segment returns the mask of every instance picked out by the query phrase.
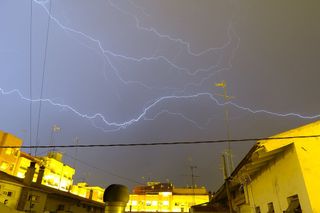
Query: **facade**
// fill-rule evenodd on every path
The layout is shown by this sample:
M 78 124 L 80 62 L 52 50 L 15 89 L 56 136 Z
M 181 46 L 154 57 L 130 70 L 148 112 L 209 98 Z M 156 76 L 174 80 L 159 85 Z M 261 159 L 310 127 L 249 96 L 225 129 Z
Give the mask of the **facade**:
M 320 212 L 319 191 L 320 193 L 320 137 L 316 136 L 320 134 L 320 121 L 273 136 L 266 140 L 258 141 L 241 162 L 232 174 L 228 181 L 231 197 L 233 210 L 237 212 L 259 213 L 280 212 L 311 212 L 315 213 Z M 219 190 L 211 203 L 220 203 L 226 205 L 227 201 L 226 184 L 224 184 Z M 303 137 L 305 136 L 315 136 L 313 137 Z
M 32 172 L 28 172 L 25 178 L 23 179 L 7 174 L 3 172 L 0 172 L 0 209 L 2 213 L 23 212 L 32 212 L 36 213 L 51 212 L 74 212 L 78 213 L 91 212 L 104 212 L 104 204 L 77 196 L 70 193 L 59 190 L 40 184 L 40 182 L 36 183 L 32 182 L 33 177 L 29 177 L 29 175 L 33 176 Z
M 189 208 L 194 205 L 210 201 L 209 200 L 209 194 L 205 188 L 176 188 L 170 183 L 166 183 L 150 182 L 145 186 L 141 186 L 137 187 L 133 190 L 133 194 L 129 194 L 129 201 L 126 208 L 126 212 L 189 212 Z
M 103 197 L 105 189 L 102 188 L 98 186 L 90 186 L 86 183 L 78 183 L 77 185 L 73 185 L 71 188 L 70 192 L 79 196 L 89 199 L 99 202 L 104 202 L 103 199 Z
M 33 182 L 35 182 L 36 181 L 39 170 L 39 168 L 41 163 L 40 159 L 37 158 L 24 152 L 22 152 L 20 151 L 19 157 L 14 170 L 13 175 L 20 178 L 24 178 L 27 170 L 30 165 L 31 162 L 37 162 L 35 166 L 36 166 L 35 174 L 34 177 Z
M 86 183 L 80 183 L 76 185 L 73 185 L 73 177 L 75 173 L 75 169 L 63 163 L 63 154 L 55 151 L 48 152 L 47 156 L 42 156 L 36 157 L 21 151 L 19 147 L 22 145 L 22 140 L 11 134 L 6 132 L 0 131 L 0 152 L 0 170 L 6 173 L 22 179 L 25 178 L 27 170 L 31 163 L 35 162 L 35 169 L 32 182 L 36 182 L 41 166 L 44 171 L 43 171 L 40 184 L 63 191 L 72 193 L 81 197 L 103 203 L 103 197 L 104 189 L 97 186 L 90 186 Z
M 42 161 L 42 166 L 44 166 L 44 176 L 42 182 L 42 184 L 47 185 L 51 187 L 65 191 L 68 191 L 71 187 L 73 183 L 73 176 L 75 173 L 75 169 L 63 163 L 62 158 L 62 153 L 56 152 L 49 152 L 47 156 L 41 157 L 40 158 Z
M 0 130 L 0 147 L 4 147 L 5 148 L 0 148 L 0 171 L 3 171 L 9 174 L 13 174 L 19 157 L 20 152 L 20 148 L 15 148 L 5 147 L 8 146 L 15 146 L 20 147 L 22 144 L 22 140 L 19 138 L 9 133 L 4 132 Z

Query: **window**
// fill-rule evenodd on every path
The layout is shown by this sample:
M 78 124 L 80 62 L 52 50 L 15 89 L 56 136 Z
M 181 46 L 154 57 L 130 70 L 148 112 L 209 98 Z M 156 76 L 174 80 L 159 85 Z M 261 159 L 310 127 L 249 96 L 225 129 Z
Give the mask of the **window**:
M 0 170 L 4 171 L 5 170 L 8 168 L 9 164 L 7 162 L 3 161 L 4 162 L 1 162 L 0 166 Z
M 271 202 L 269 203 L 268 204 L 268 212 L 266 213 L 274 213 L 275 211 L 274 212 L 274 207 L 272 202 Z
M 295 195 L 287 198 L 288 202 L 288 209 L 287 207 L 286 213 L 298 213 L 302 212 L 302 211 L 299 200 L 298 195 Z
M 12 171 L 14 168 L 14 164 L 10 164 L 9 170 Z
M 7 155 L 11 155 L 13 151 L 12 152 L 12 148 L 6 148 L 5 151 L 6 156 Z
M 169 201 L 164 201 L 161 203 L 165 206 L 169 206 Z
M 65 207 L 63 204 L 59 204 L 58 207 L 57 211 L 58 210 L 59 211 L 63 211 Z
M 255 212 L 257 213 L 261 213 L 260 207 L 258 206 L 256 207 L 255 208 Z
M 14 152 L 14 156 L 17 157 L 19 156 L 19 150 L 17 148 Z
M 10 191 L 3 191 L 2 194 L 8 197 L 13 197 L 14 196 L 14 192 Z
M 40 201 L 40 196 L 34 195 L 29 195 L 28 199 L 29 201 L 38 202 Z

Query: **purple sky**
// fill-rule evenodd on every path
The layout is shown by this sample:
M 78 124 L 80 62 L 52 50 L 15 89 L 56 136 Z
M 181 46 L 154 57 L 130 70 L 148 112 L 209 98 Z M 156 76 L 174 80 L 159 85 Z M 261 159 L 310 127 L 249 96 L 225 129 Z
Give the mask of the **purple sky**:
M 58 145 L 74 144 L 77 137 L 80 144 L 138 143 L 227 139 L 224 118 L 224 100 L 220 95 L 223 89 L 215 87 L 215 83 L 226 80 L 228 92 L 233 98 L 227 106 L 230 116 L 230 130 L 232 139 L 266 137 L 317 120 L 320 106 L 318 89 L 320 45 L 320 3 L 316 1 L 273 1 L 258 2 L 229 0 L 203 0 L 199 1 L 183 0 L 162 1 L 158 0 L 67 0 L 37 1 L 1 0 L 0 5 L 0 80 L 1 124 L 0 129 L 14 134 L 24 139 L 24 145 L 48 145 L 52 142 L 51 129 L 56 124 L 62 128 L 53 134 L 54 143 Z M 190 166 L 196 166 L 197 184 L 205 186 L 211 190 L 216 190 L 222 182 L 221 157 L 227 144 L 204 145 L 73 149 L 63 149 L 65 162 L 77 167 L 76 181 L 84 180 L 92 184 L 107 186 L 112 183 L 121 183 L 131 187 L 137 183 L 148 180 L 165 181 L 169 180 L 180 186 L 191 185 Z M 253 143 L 232 144 L 236 164 L 241 160 Z M 32 5 L 32 35 L 30 40 L 31 1 Z M 39 111 L 42 83 L 43 87 L 40 117 Z M 38 149 L 37 154 L 44 154 L 48 150 Z

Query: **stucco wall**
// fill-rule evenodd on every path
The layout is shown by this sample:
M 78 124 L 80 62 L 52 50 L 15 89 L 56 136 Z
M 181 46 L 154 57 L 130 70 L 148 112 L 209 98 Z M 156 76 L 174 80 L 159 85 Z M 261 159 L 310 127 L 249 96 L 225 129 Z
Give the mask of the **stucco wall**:
M 267 212 L 268 210 L 268 203 L 272 202 L 274 207 L 275 212 L 281 212 L 287 209 L 288 205 L 288 201 L 287 198 L 294 195 L 298 195 L 303 212 L 312 212 L 303 177 L 295 148 L 292 144 L 287 150 L 279 154 L 265 169 L 261 171 L 259 175 L 254 178 L 250 184 L 245 187 L 247 191 L 251 209 L 251 212 L 255 212 L 255 208 L 259 206 L 262 213 Z
M 20 186 L 13 184 L 9 184 L 5 181 L 0 181 L 0 203 L 4 204 L 5 203 L 7 204 L 5 205 L 13 209 L 16 209 L 21 192 L 21 186 Z
M 294 144 L 297 152 L 301 168 L 302 168 L 303 175 L 305 182 L 306 187 L 309 197 L 312 210 L 307 212 L 320 213 L 320 200 L 319 196 L 320 192 L 320 139 L 316 138 L 311 138 L 308 140 L 300 140 Z

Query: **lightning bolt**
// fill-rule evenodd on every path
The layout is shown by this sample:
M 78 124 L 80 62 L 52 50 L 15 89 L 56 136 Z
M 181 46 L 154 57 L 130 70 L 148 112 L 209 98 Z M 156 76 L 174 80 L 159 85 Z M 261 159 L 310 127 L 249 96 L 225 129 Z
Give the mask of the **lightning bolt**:
M 30 99 L 24 96 L 19 90 L 15 89 L 8 91 L 6 91 L 0 88 L 1 95 L 9 95 L 16 94 L 21 99 L 30 102 L 44 102 L 48 103 L 53 106 L 58 107 L 69 110 L 76 115 L 94 122 L 94 120 L 102 120 L 106 126 L 113 128 L 109 129 L 105 129 L 102 131 L 109 132 L 116 131 L 127 128 L 129 126 L 142 120 L 148 120 L 153 119 L 157 117 L 161 114 L 166 112 L 177 115 L 190 122 L 199 128 L 203 128 L 199 124 L 181 113 L 172 113 L 166 110 L 161 111 L 151 118 L 147 118 L 147 113 L 153 108 L 159 104 L 166 101 L 196 98 L 206 97 L 210 99 L 219 106 L 229 105 L 241 110 L 249 112 L 254 114 L 261 113 L 277 116 L 284 117 L 296 117 L 304 119 L 315 119 L 320 117 L 320 115 L 307 116 L 294 113 L 277 113 L 262 109 L 257 110 L 253 110 L 249 108 L 241 106 L 232 102 L 219 102 L 212 94 L 208 93 L 199 93 L 190 95 L 178 96 L 164 96 L 159 98 L 149 105 L 138 115 L 134 118 L 123 122 L 114 122 L 108 121 L 102 113 L 97 113 L 90 115 L 82 113 L 75 108 L 71 106 L 66 104 L 62 104 L 55 102 L 50 99 Z
M 232 68 L 232 60 L 236 51 L 239 46 L 240 40 L 232 30 L 231 24 L 228 30 L 228 41 L 220 47 L 211 48 L 198 52 L 194 52 L 191 48 L 191 44 L 183 39 L 177 38 L 161 33 L 152 27 L 146 27 L 142 26 L 140 19 L 135 15 L 124 10 L 115 4 L 112 0 L 108 0 L 107 3 L 120 12 L 134 19 L 136 28 L 154 34 L 160 39 L 166 39 L 171 42 L 181 45 L 188 54 L 194 57 L 200 57 L 206 54 L 226 49 L 232 42 L 232 33 L 237 39 L 236 46 L 232 50 L 231 56 L 226 67 L 220 67 L 219 63 L 210 66 L 205 68 L 199 68 L 195 70 L 190 70 L 186 67 L 181 66 L 166 57 L 162 55 L 135 57 L 117 53 L 104 48 L 100 40 L 81 31 L 65 25 L 49 12 L 46 6 L 47 1 L 32 0 L 37 4 L 43 8 L 43 9 L 54 23 L 66 32 L 80 36 L 88 42 L 92 42 L 109 65 L 116 74 L 120 81 L 125 84 L 136 84 L 148 89 L 153 89 L 153 87 L 138 81 L 125 80 L 120 74 L 117 68 L 112 61 L 112 57 L 137 63 L 142 63 L 150 61 L 161 61 L 167 64 L 173 69 L 180 71 L 191 77 L 197 76 L 202 73 L 209 73 L 199 81 L 185 84 L 183 88 L 161 88 L 164 89 L 174 90 L 171 95 L 162 96 L 150 101 L 137 115 L 130 119 L 120 122 L 109 121 L 103 113 L 88 114 L 81 112 L 75 107 L 65 104 L 60 103 L 49 98 L 39 99 L 32 99 L 25 97 L 20 90 L 16 89 L 8 91 L 4 89 L 0 88 L 1 95 L 16 95 L 22 100 L 30 102 L 43 102 L 62 109 L 66 109 L 78 116 L 89 120 L 96 127 L 106 132 L 118 131 L 126 128 L 140 121 L 154 120 L 163 114 L 168 114 L 180 117 L 198 128 L 203 128 L 205 127 L 182 113 L 171 112 L 166 108 L 152 115 L 147 114 L 153 109 L 159 105 L 175 101 L 190 99 L 208 98 L 214 103 L 219 106 L 227 105 L 246 112 L 254 114 L 262 113 L 282 117 L 297 117 L 303 119 L 315 119 L 320 117 L 320 115 L 303 115 L 295 113 L 279 113 L 273 112 L 263 109 L 253 109 L 239 105 L 233 102 L 219 102 L 217 98 L 210 93 L 206 92 L 201 92 L 189 94 L 185 94 L 188 88 L 200 87 L 206 81 L 210 80 L 215 74 Z M 105 125 L 102 127 L 95 124 L 101 122 Z

